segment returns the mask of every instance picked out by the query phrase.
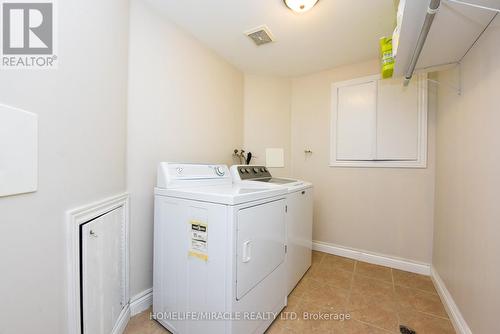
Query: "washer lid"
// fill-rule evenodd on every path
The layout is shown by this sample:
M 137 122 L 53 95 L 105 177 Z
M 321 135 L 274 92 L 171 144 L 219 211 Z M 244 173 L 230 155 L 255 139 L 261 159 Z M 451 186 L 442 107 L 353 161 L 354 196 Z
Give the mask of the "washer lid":
M 236 180 L 235 182 L 238 184 L 250 185 L 259 186 L 263 187 L 264 186 L 271 188 L 285 188 L 290 193 L 303 190 L 303 189 L 312 188 L 312 184 L 308 182 L 300 180 L 284 178 L 273 178 L 268 180 L 260 179 L 246 180 L 240 181 Z
M 254 181 L 271 183 L 274 184 L 285 185 L 293 183 L 298 183 L 302 182 L 297 180 L 291 179 L 281 178 L 277 178 L 271 177 L 273 178 L 266 178 L 258 179 L 254 179 Z
M 260 187 L 257 185 L 241 183 L 239 184 L 219 185 L 182 188 L 165 189 L 163 188 L 155 188 L 155 194 L 172 197 L 215 203 L 230 205 L 234 205 L 282 195 L 286 195 L 287 191 L 285 187 Z

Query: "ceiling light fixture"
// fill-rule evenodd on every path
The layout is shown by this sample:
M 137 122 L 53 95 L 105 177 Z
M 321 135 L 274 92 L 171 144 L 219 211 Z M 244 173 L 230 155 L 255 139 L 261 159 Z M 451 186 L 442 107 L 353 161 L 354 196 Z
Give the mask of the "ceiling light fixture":
M 293 11 L 298 13 L 302 13 L 307 11 L 311 9 L 315 6 L 318 1 L 319 0 L 283 0 L 286 6 Z

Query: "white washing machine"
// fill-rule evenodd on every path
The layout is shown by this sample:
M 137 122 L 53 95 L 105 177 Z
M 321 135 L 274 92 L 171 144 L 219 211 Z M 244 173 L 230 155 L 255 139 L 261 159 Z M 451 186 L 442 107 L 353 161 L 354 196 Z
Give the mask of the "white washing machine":
M 289 294 L 307 271 L 311 265 L 312 247 L 313 200 L 313 185 L 309 182 L 288 178 L 274 178 L 265 166 L 247 165 L 235 165 L 231 167 L 231 173 L 235 183 L 250 185 L 265 185 L 271 188 L 283 188 L 287 189 L 286 219 L 287 235 L 287 252 L 286 259 L 287 281 L 287 294 Z
M 158 170 L 158 179 L 155 193 L 153 311 L 156 319 L 165 327 L 174 333 L 232 333 L 236 334 L 263 333 L 286 304 L 285 239 L 285 215 L 286 189 L 247 184 L 233 184 L 229 170 L 226 165 L 212 165 L 161 163 Z

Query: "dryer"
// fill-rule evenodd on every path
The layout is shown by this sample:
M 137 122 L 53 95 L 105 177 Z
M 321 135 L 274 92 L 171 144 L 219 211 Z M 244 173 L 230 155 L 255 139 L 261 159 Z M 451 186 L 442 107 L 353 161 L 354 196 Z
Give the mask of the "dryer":
M 263 333 L 286 304 L 285 269 L 285 230 L 286 188 L 271 188 L 256 184 L 233 184 L 229 170 L 226 165 L 212 165 L 161 163 L 158 169 L 158 179 L 155 191 L 153 310 L 156 320 L 173 333 Z
M 287 274 L 287 295 L 291 292 L 309 268 L 311 266 L 312 246 L 313 201 L 313 185 L 305 181 L 289 178 L 279 178 L 273 177 L 267 167 L 255 165 L 233 165 L 230 170 L 233 177 L 233 182 L 241 184 L 266 186 L 270 188 L 283 188 L 287 190 L 286 219 L 287 235 L 286 239 L 287 247 L 287 254 L 285 263 Z

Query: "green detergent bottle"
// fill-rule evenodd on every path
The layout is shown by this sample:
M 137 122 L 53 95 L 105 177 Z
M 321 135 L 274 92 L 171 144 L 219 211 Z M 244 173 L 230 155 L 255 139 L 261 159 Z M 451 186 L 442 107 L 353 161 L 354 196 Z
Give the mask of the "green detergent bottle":
M 388 37 L 384 37 L 379 40 L 380 45 L 381 65 L 381 72 L 383 80 L 384 79 L 393 77 L 394 65 L 394 59 L 392 49 L 392 38 Z

